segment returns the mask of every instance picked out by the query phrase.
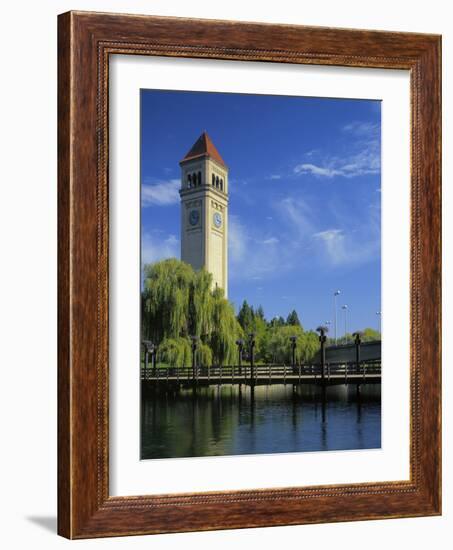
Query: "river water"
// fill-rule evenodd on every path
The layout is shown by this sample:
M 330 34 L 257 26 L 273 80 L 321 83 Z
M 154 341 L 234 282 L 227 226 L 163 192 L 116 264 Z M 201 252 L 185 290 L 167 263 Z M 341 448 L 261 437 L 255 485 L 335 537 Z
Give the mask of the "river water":
M 151 394 L 143 393 L 141 417 L 141 459 L 249 454 L 364 449 L 381 448 L 381 385 L 365 385 L 361 387 L 361 394 L 357 397 L 356 386 L 346 385 L 329 387 L 324 401 L 321 388 L 309 385 L 298 388 L 294 392 L 292 385 L 261 386 L 255 387 L 253 400 L 249 387 L 226 386 L 202 388 L 194 395 L 191 389 L 173 393 Z

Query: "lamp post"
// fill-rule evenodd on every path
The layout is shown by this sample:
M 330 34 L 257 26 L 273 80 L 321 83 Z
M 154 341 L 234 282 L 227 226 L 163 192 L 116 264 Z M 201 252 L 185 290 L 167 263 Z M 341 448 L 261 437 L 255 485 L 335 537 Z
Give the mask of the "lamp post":
M 322 375 L 322 381 L 324 385 L 325 377 L 325 358 L 326 360 L 325 351 L 325 344 L 327 339 L 326 335 L 328 331 L 327 327 L 323 326 L 321 326 L 316 329 L 320 334 L 319 336 L 320 348 L 320 355 Z
M 251 332 L 249 335 L 249 355 L 250 359 L 251 375 L 251 386 L 253 389 L 255 381 L 254 364 L 254 357 L 255 337 L 255 333 Z
M 348 309 L 348 305 L 344 305 L 343 304 L 342 309 L 344 312 L 344 336 L 345 344 L 347 341 L 347 319 Z
M 157 346 L 153 344 L 152 343 L 151 353 L 152 363 L 153 374 L 155 377 L 156 373 L 156 364 L 157 350 Z
M 380 333 L 380 335 L 382 339 L 381 330 L 381 312 L 380 310 L 375 312 L 378 317 L 379 335 Z
M 296 343 L 297 337 L 295 336 L 290 336 L 291 345 L 292 353 L 292 365 L 293 369 L 295 368 L 296 364 L 296 351 L 297 341 Z
M 156 362 L 156 356 L 157 346 L 154 345 L 152 341 L 148 341 L 146 340 L 142 342 L 144 349 L 144 363 L 145 371 L 148 367 L 149 356 L 151 356 L 151 363 L 154 374 L 155 376 Z
M 334 332 L 335 344 L 337 344 L 337 296 L 341 294 L 341 292 L 340 290 L 336 290 L 334 293 Z
M 191 344 L 192 354 L 192 369 L 193 381 L 195 381 L 196 375 L 196 354 L 198 338 L 197 336 L 191 336 L 192 346 Z
M 361 332 L 357 332 L 352 335 L 355 337 L 356 357 L 356 366 L 357 374 L 359 373 L 360 369 L 360 360 L 361 362 L 360 354 L 360 350 L 362 333 Z M 360 385 L 360 383 L 357 383 L 356 389 L 357 393 L 357 397 L 359 397 L 361 392 Z M 363 376 L 365 379 L 365 366 L 364 364 L 363 371 Z
M 360 362 L 360 349 L 362 333 L 361 332 L 357 332 L 352 335 L 355 337 L 354 344 L 355 342 L 356 352 L 356 361 L 357 371 L 359 370 Z
M 148 353 L 149 345 L 151 345 L 151 342 L 149 341 L 144 341 L 142 342 L 144 353 L 144 365 L 145 371 L 148 367 Z
M 238 347 L 238 359 L 239 373 L 241 376 L 242 372 L 242 357 L 244 341 L 242 339 L 238 339 L 237 341 L 236 339 L 236 344 Z

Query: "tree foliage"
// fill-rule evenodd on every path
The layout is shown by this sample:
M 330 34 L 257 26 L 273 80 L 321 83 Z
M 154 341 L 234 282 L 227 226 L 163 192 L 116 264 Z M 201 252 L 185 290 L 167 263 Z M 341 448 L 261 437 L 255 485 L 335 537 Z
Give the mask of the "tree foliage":
M 291 337 L 296 337 L 296 363 L 312 361 L 319 348 L 319 337 L 314 331 L 304 331 L 296 310 L 291 311 L 285 320 L 282 316 L 274 317 L 268 323 L 262 305 L 255 309 L 244 300 L 236 316 L 233 304 L 226 299 L 221 288 L 212 289 L 212 275 L 205 270 L 195 271 L 190 265 L 175 259 L 169 259 L 145 266 L 143 290 L 141 299 L 142 315 L 142 338 L 153 341 L 158 347 L 158 362 L 173 366 L 191 366 L 192 357 L 190 336 L 198 336 L 197 363 L 203 366 L 237 364 L 238 352 L 236 341 L 240 338 L 245 341 L 244 350 L 248 353 L 248 342 L 252 333 L 255 341 L 254 356 L 256 362 L 291 364 L 292 358 Z M 363 332 L 362 341 L 380 339 L 380 333 L 367 327 Z M 353 337 L 347 334 L 349 341 Z
M 189 336 L 197 336 L 200 340 L 197 348 L 197 361 L 202 365 L 225 364 L 234 360 L 236 347 L 235 342 L 242 334 L 242 330 L 236 318 L 232 304 L 225 299 L 221 289 L 212 290 L 212 275 L 205 270 L 195 272 L 190 265 L 175 259 L 170 259 L 146 265 L 142 297 L 142 338 L 151 340 L 159 346 L 159 360 L 174 366 L 190 365 L 191 361 Z
M 255 314 L 253 308 L 248 304 L 246 300 L 244 300 L 242 305 L 238 313 L 237 319 L 243 330 L 246 334 L 251 332 L 253 329 Z
M 212 292 L 213 302 L 213 312 L 212 319 L 213 325 L 209 340 L 213 355 L 214 363 L 219 365 L 228 364 L 234 364 L 236 357 L 236 341 L 243 333 L 240 325 L 235 315 L 234 308 L 230 302 L 224 298 L 223 289 L 217 288 Z
M 311 331 L 306 332 L 300 325 L 288 325 L 286 326 L 279 326 L 272 329 L 269 334 L 266 349 L 266 362 L 277 363 L 283 363 L 290 364 L 292 361 L 291 337 L 296 337 L 296 343 L 295 358 L 297 364 L 311 360 L 316 353 L 319 347 L 319 342 L 318 335 Z
M 297 313 L 296 310 L 292 310 L 292 311 L 288 316 L 286 322 L 287 325 L 296 326 L 301 326 L 301 324 Z
M 171 259 L 144 266 L 144 286 L 142 303 L 143 307 L 142 314 L 143 319 L 142 328 L 145 332 L 143 337 L 159 343 L 168 338 L 188 337 L 189 333 L 189 307 L 191 292 L 193 288 L 195 274 L 191 266 L 175 259 Z
M 158 361 L 169 366 L 181 367 L 190 365 L 191 357 L 191 349 L 189 339 L 180 337 L 178 338 L 165 338 L 160 344 L 158 348 Z
M 365 328 L 362 332 L 361 340 L 365 342 L 368 341 L 380 340 L 381 336 L 380 332 L 374 329 L 370 328 Z

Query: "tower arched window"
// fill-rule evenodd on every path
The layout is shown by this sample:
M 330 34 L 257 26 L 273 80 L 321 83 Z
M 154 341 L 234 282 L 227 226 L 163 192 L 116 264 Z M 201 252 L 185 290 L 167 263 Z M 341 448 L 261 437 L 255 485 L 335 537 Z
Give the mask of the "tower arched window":
M 198 173 L 198 185 L 201 186 L 201 181 L 202 177 L 201 172 L 200 170 Z
M 223 179 L 220 179 L 220 190 L 223 191 Z
M 215 183 L 216 188 L 219 188 L 219 178 L 220 177 L 216 176 L 216 185 Z
M 192 178 L 190 174 L 189 173 L 187 180 L 187 187 L 190 189 L 192 186 Z
M 215 186 L 215 174 L 212 174 L 212 186 Z

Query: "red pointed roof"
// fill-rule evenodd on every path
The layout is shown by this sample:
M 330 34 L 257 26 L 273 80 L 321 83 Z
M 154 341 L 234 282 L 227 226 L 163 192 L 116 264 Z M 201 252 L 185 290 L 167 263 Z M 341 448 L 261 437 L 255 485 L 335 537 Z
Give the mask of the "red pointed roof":
M 226 165 L 213 143 L 205 130 L 185 156 L 180 162 L 181 163 L 201 157 L 207 156 L 212 158 L 220 164 L 226 167 Z

